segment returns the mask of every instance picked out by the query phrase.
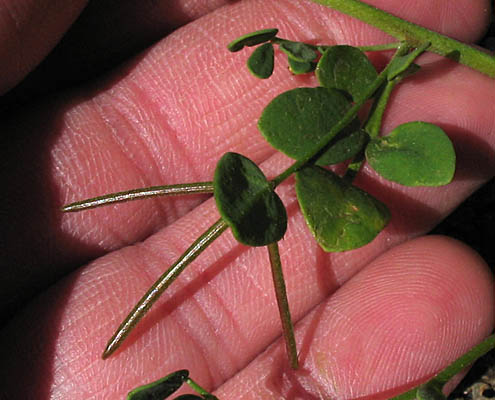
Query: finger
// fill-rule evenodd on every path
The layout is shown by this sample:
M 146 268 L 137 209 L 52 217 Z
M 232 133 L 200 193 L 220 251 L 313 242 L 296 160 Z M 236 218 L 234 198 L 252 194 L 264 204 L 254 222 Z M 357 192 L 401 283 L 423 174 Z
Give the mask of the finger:
M 422 3 L 426 5 L 429 4 L 430 8 L 426 7 L 411 7 L 411 4 L 403 3 L 398 4 L 385 0 L 365 1 L 376 7 L 387 11 L 393 14 L 434 31 L 441 32 L 450 37 L 469 43 L 477 42 L 486 31 L 486 27 L 491 19 L 491 13 L 492 11 L 490 2 L 481 1 L 473 8 L 473 4 L 466 1 L 455 4 L 447 4 L 439 2 Z M 477 26 L 468 21 L 472 18 L 477 20 L 482 23 Z
M 234 36 L 277 22 L 282 31 L 292 38 L 354 44 L 365 35 L 371 43 L 385 40 L 384 36 L 364 25 L 310 3 L 304 3 L 304 8 L 294 8 L 290 4 L 247 1 L 223 8 L 168 37 L 149 52 L 92 89 L 57 99 L 9 123 L 3 130 L 12 141 L 3 159 L 8 167 L 3 170 L 8 191 L 2 198 L 5 222 L 1 224 L 9 229 L 1 280 L 5 288 L 6 298 L 13 299 L 28 288 L 40 287 L 84 261 L 146 237 L 183 215 L 205 198 L 199 197 L 149 201 L 92 211 L 82 214 L 61 216 L 58 206 L 68 202 L 105 193 L 151 185 L 210 180 L 217 160 L 227 151 L 238 151 L 260 163 L 275 152 L 264 141 L 256 128 L 256 122 L 264 106 L 278 93 L 296 86 L 316 84 L 313 80 L 292 77 L 282 66 L 269 82 L 260 82 L 245 72 L 244 65 L 247 53 L 235 57 L 222 49 Z M 477 147 L 460 145 L 457 149 L 468 158 L 484 143 L 474 175 L 462 175 L 458 186 L 432 190 L 402 189 L 392 185 L 374 186 L 395 205 L 400 205 L 409 221 L 413 215 L 418 223 L 413 229 L 407 224 L 397 229 L 402 238 L 417 234 L 437 221 L 493 171 L 490 155 L 493 150 L 492 120 L 493 82 L 464 68 L 451 66 L 442 78 L 450 83 L 449 91 L 435 92 L 437 88 L 424 76 L 403 89 L 417 102 L 410 104 L 399 103 L 386 122 L 388 127 L 415 113 L 432 110 L 430 99 L 437 98 L 438 112 L 428 114 L 429 122 L 441 122 L 469 144 L 472 137 Z M 473 112 L 466 105 L 466 93 L 471 95 L 473 90 L 480 101 Z M 239 21 L 233 32 L 224 21 Z M 448 118 L 444 118 L 443 108 L 448 108 Z M 332 19 L 322 18 L 328 12 Z M 28 243 L 32 251 L 24 251 Z
M 1 361 L 9 366 L 10 373 L 3 383 L 4 392 L 42 399 L 45 393 L 76 399 L 97 396 L 104 398 L 121 398 L 131 387 L 153 380 L 174 370 L 188 368 L 194 378 L 209 388 L 215 388 L 245 366 L 281 333 L 266 256 L 262 250 L 231 247 L 232 241 L 228 235 L 219 239 L 218 247 L 201 254 L 201 263 L 191 265 L 129 338 L 121 351 L 104 362 L 99 357 L 106 341 L 122 316 L 120 310 L 129 309 L 136 295 L 142 292 L 178 245 L 171 235 L 166 240 L 158 235 L 141 246 L 125 249 L 107 256 L 53 289 L 41 298 L 40 302 L 14 321 L 2 335 Z M 347 398 L 406 386 L 426 377 L 453 359 L 489 332 L 493 325 L 493 287 L 485 264 L 473 252 L 456 242 L 443 238 L 435 237 L 416 240 L 387 252 L 349 282 L 300 324 L 296 332 L 302 365 L 300 374 L 289 374 L 311 391 L 320 390 L 332 394 L 330 384 L 335 381 L 335 391 Z M 354 269 L 363 258 L 363 253 L 354 256 L 336 255 L 328 260 L 305 244 L 305 252 L 291 240 L 290 247 L 281 249 L 293 319 L 298 320 L 344 280 L 348 269 Z M 284 378 L 287 366 L 282 344 L 253 363 L 239 377 L 239 392 L 235 392 L 236 381 L 229 382 L 220 392 L 220 398 L 238 398 L 232 394 L 248 395 L 258 373 L 261 380 L 254 393 L 254 399 L 261 389 L 284 392 L 293 380 Z M 30 386 L 17 384 L 24 378 L 26 368 L 31 372 Z M 202 221 L 197 229 L 202 229 L 210 221 Z M 231 249 L 225 255 L 219 249 Z
M 283 344 L 280 340 L 214 393 L 221 399 L 300 398 L 334 398 L 345 399 L 371 397 L 375 399 L 388 399 L 423 382 L 481 341 L 493 328 L 494 306 L 493 278 L 483 261 L 471 250 L 459 243 L 442 237 L 424 237 L 394 248 L 381 256 L 307 316 L 298 324 L 296 332 L 300 347 L 301 369 L 293 372 L 288 365 Z
M 74 21 L 85 6 L 88 1 L 80 0 L 70 2 L 46 0 L 5 0 L 0 3 L 0 60 L 2 60 L 2 74 L 0 78 L 0 95 L 4 94 L 26 76 L 51 50 Z
M 53 93 L 59 90 L 85 81 L 103 73 L 159 40 L 175 29 L 209 13 L 227 3 L 227 0 L 217 0 L 205 2 L 193 0 L 162 1 L 125 1 L 121 2 L 105 1 L 90 2 L 80 16 L 67 32 L 63 39 L 37 69 L 30 74 L 26 80 L 1 101 L 0 106 L 7 109 L 46 93 Z

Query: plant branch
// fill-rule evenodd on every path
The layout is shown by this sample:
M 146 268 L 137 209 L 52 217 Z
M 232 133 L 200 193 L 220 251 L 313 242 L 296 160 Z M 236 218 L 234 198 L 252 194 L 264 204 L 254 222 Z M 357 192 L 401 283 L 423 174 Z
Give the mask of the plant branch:
M 307 155 L 294 163 L 288 168 L 272 180 L 273 187 L 277 186 L 295 172 L 302 168 L 309 163 L 325 149 L 332 144 L 333 139 L 338 141 L 337 134 L 349 124 L 354 118 L 363 105 L 388 79 L 388 69 L 396 58 L 407 54 L 409 47 L 407 43 L 402 43 L 397 50 L 389 64 L 387 66 L 368 87 L 366 92 L 345 114 L 338 123 L 334 125 L 330 131 L 323 137 Z
M 432 42 L 428 50 L 437 54 L 454 59 L 460 63 L 491 77 L 495 77 L 495 58 L 491 55 L 476 49 L 471 46 L 402 19 L 357 0 L 311 0 L 314 2 L 336 10 L 351 16 L 377 28 L 401 41 L 405 41 L 415 46 L 425 42 Z
M 425 383 L 393 398 L 390 400 L 408 400 L 417 399 L 424 400 L 430 398 L 434 398 L 435 394 L 441 393 L 441 388 L 452 378 L 489 351 L 495 348 L 495 335 L 491 335 L 482 342 L 474 347 Z

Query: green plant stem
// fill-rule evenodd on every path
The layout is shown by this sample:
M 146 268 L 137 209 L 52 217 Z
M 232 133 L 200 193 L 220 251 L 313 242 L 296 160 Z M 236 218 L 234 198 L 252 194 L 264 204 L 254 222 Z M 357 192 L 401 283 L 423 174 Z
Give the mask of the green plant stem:
M 202 396 L 205 396 L 210 399 L 215 399 L 217 398 L 207 391 L 196 382 L 192 379 L 189 377 L 186 381 L 187 384 L 194 390 L 199 394 Z
M 212 182 L 198 182 L 194 183 L 169 185 L 155 186 L 144 188 L 136 189 L 109 194 L 76 202 L 66 205 L 62 209 L 63 212 L 74 212 L 98 207 L 111 204 L 158 196 L 173 195 L 179 195 L 203 193 L 213 193 L 213 186 Z
M 462 371 L 466 367 L 485 354 L 489 351 L 495 348 L 495 335 L 491 335 L 478 345 L 474 346 L 471 350 L 460 357 L 453 363 L 440 372 L 434 379 L 444 385 L 452 378 L 458 373 Z
M 359 101 L 354 104 L 345 114 L 339 122 L 333 126 L 331 130 L 324 136 L 306 156 L 297 161 L 271 181 L 273 186 L 276 187 L 295 172 L 302 168 L 316 157 L 325 149 L 332 144 L 332 140 L 337 140 L 337 134 L 349 124 L 355 117 L 357 113 L 363 105 L 387 80 L 388 68 L 396 57 L 400 57 L 408 52 L 409 48 L 407 44 L 403 43 L 397 50 L 389 64 L 387 66 L 369 86 L 366 92 Z
M 388 81 L 384 87 L 377 101 L 369 120 L 367 122 L 364 129 L 369 135 L 372 139 L 379 136 L 382 124 L 383 116 L 391 94 L 393 90 L 400 80 L 400 78 L 396 78 L 391 81 Z
M 103 360 L 115 352 L 132 330 L 165 290 L 194 259 L 225 231 L 228 226 L 224 220 L 220 218 L 188 248 L 176 262 L 162 275 L 158 279 L 148 290 L 135 306 L 118 328 L 108 343 L 102 355 Z
M 491 335 L 482 342 L 460 357 L 424 384 L 423 384 L 395 397 L 390 400 L 407 400 L 419 398 L 421 397 L 421 400 L 426 400 L 422 395 L 418 397 L 417 393 L 421 388 L 420 395 L 424 390 L 421 389 L 427 388 L 434 390 L 440 388 L 441 388 L 452 378 L 478 359 L 479 358 L 495 348 L 495 335 Z
M 401 42 L 394 42 L 390 43 L 376 45 L 362 46 L 355 46 L 355 47 L 364 52 L 382 51 L 391 50 L 395 50 L 400 46 Z M 329 45 L 319 45 L 314 47 L 318 48 L 316 49 L 322 53 L 333 46 Z
M 286 292 L 286 289 L 278 247 L 278 243 L 276 242 L 268 245 L 268 249 L 274 285 L 279 312 L 282 325 L 283 335 L 285 340 L 287 352 L 291 367 L 294 369 L 298 369 L 299 364 L 293 326 Z
M 460 63 L 491 77 L 495 77 L 495 57 L 466 44 L 432 31 L 392 15 L 388 13 L 357 0 L 312 0 L 313 2 L 321 4 L 351 16 L 375 27 L 379 29 L 401 41 L 406 41 L 414 46 L 418 45 L 425 42 L 431 42 L 431 47 L 427 50 L 443 56 L 453 58 Z
M 376 51 L 395 50 L 400 46 L 401 42 L 394 42 L 390 43 L 376 45 L 362 46 L 355 46 L 362 51 L 367 51 L 371 52 Z M 315 45 L 307 43 L 303 43 L 307 46 L 311 48 L 316 51 L 322 53 L 326 50 L 334 46 L 335 45 Z M 272 43 L 280 45 L 284 43 L 293 42 L 287 39 L 276 37 L 270 40 Z
M 393 42 L 391 43 L 382 44 L 378 45 L 360 46 L 355 46 L 359 49 L 364 52 L 382 51 L 389 50 L 394 50 L 398 48 L 400 46 L 401 42 Z
M 396 85 L 402 80 L 401 75 L 388 82 L 385 85 L 373 107 L 370 117 L 365 126 L 364 129 L 369 135 L 370 139 L 378 137 L 380 132 L 384 113 L 391 94 Z M 343 178 L 348 182 L 352 182 L 363 166 L 365 159 L 365 153 L 364 155 L 365 148 L 363 148 L 355 157 L 349 165 Z
M 387 75 L 387 82 L 380 93 L 377 101 L 374 103 L 369 120 L 367 121 L 364 129 L 369 135 L 371 139 L 377 138 L 380 133 L 384 113 L 393 90 L 409 73 L 408 69 L 413 63 L 415 59 L 429 47 L 429 43 L 425 43 L 408 54 L 402 57 L 400 64 L 400 68 L 396 68 L 391 61 L 389 66 L 396 71 Z M 349 165 L 343 179 L 349 182 L 352 182 L 362 167 L 365 160 L 365 147 L 362 150 Z M 393 76 L 392 80 L 389 75 Z

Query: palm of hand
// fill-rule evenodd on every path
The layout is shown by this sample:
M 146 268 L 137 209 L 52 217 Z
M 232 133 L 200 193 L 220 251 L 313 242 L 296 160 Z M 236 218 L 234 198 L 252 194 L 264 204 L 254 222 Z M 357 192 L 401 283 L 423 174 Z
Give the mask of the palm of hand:
M 131 388 L 177 369 L 186 368 L 206 387 L 218 387 L 218 398 L 348 398 L 379 394 L 383 397 L 425 378 L 456 357 L 491 330 L 493 322 L 493 287 L 481 260 L 463 245 L 445 238 L 425 237 L 390 248 L 428 230 L 493 172 L 493 146 L 493 81 L 468 70 L 436 58 L 426 59 L 422 74 L 400 89 L 384 122 L 389 128 L 407 120 L 426 120 L 443 126 L 455 142 L 460 162 L 454 184 L 438 189 L 408 189 L 381 182 L 368 169 L 359 183 L 386 198 L 393 211 L 392 223 L 374 243 L 351 253 L 326 255 L 313 242 L 300 215 L 290 187 L 281 187 L 281 195 L 290 213 L 289 229 L 280 249 L 293 314 L 303 370 L 292 373 L 287 365 L 282 341 L 267 348 L 281 333 L 265 251 L 242 247 L 227 234 L 201 256 L 168 291 L 119 353 L 103 363 L 98 357 L 115 326 L 155 278 L 203 231 L 218 217 L 212 199 L 201 198 L 153 200 L 60 217 L 56 206 L 78 198 L 145 185 L 210 180 L 217 160 L 226 151 L 237 151 L 260 163 L 267 174 L 275 174 L 287 164 L 287 158 L 274 154 L 254 126 L 262 108 L 275 94 L 296 86 L 315 84 L 279 70 L 270 81 L 261 83 L 245 73 L 241 57 L 232 57 L 222 48 L 235 35 L 267 25 L 275 18 L 280 29 L 298 29 L 292 36 L 333 40 L 352 44 L 361 35 L 372 43 L 383 37 L 367 26 L 351 24 L 348 19 L 306 2 L 301 13 L 288 5 L 267 6 L 264 2 L 244 1 L 219 9 L 170 35 L 132 62 L 93 86 L 57 98 L 6 123 L 5 129 L 23 145 L 10 159 L 21 158 L 20 177 L 34 174 L 36 183 L 47 178 L 49 183 L 36 188 L 42 203 L 25 217 L 25 206 L 15 214 L 33 222 L 35 232 L 46 240 L 24 240 L 35 248 L 29 255 L 12 248 L 10 259 L 30 270 L 31 279 L 19 273 L 5 273 L 4 293 L 31 286 L 42 277 L 46 282 L 82 260 L 95 259 L 40 296 L 2 331 L 2 361 L 11 368 L 3 387 L 8 398 L 19 393 L 19 380 L 29 368 L 33 380 L 20 390 L 23 398 L 121 398 Z M 404 15 L 425 24 L 440 17 L 443 4 L 437 14 L 423 17 Z M 468 26 L 478 26 L 480 18 L 471 8 Z M 468 29 L 457 35 L 468 41 L 475 35 Z M 421 12 L 427 7 L 418 3 L 414 10 Z M 234 17 L 236 26 L 224 23 Z M 22 193 L 15 184 L 12 193 Z

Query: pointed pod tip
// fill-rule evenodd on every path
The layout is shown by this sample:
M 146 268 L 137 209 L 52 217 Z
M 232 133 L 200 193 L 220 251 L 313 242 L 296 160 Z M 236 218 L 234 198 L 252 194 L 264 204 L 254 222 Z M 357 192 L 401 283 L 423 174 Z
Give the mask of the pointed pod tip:
M 65 205 L 60 208 L 61 211 L 64 212 L 68 212 L 72 211 L 72 207 L 69 203 L 68 205 Z
M 87 209 L 88 207 L 89 209 L 88 205 L 83 204 L 80 202 L 77 202 L 73 203 L 67 204 L 61 207 L 61 211 L 65 213 L 71 212 L 75 212 Z
M 106 359 L 114 353 L 118 347 L 119 346 L 116 346 L 114 341 L 112 339 L 107 345 L 101 356 L 101 357 L 104 361 Z

